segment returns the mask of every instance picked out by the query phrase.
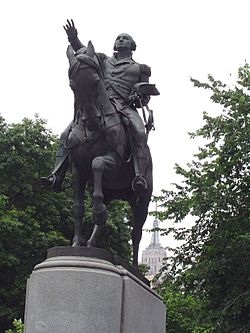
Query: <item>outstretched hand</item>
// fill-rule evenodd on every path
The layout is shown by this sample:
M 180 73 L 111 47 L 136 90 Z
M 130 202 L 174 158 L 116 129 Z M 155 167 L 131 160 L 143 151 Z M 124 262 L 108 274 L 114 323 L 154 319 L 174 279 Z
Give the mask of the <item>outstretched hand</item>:
M 71 22 L 70 20 L 67 20 L 67 24 L 64 26 L 63 27 L 67 34 L 69 40 L 71 40 L 77 37 L 77 29 L 75 27 L 74 22 L 71 18 Z

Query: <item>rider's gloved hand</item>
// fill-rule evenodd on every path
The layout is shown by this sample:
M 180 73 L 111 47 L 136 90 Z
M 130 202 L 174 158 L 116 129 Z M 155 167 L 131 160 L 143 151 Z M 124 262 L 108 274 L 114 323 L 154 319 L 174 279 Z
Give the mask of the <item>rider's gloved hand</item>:
M 139 107 L 143 106 L 147 105 L 150 99 L 150 96 L 140 94 L 136 92 L 132 92 L 130 96 L 129 97 L 129 98 L 131 102 L 131 104 L 134 104 L 136 108 L 141 108 Z
M 67 34 L 69 42 L 70 41 L 71 41 L 75 39 L 76 38 L 77 38 L 78 33 L 76 28 L 75 27 L 74 22 L 71 18 L 71 22 L 70 20 L 67 20 L 67 24 L 64 26 L 63 27 Z

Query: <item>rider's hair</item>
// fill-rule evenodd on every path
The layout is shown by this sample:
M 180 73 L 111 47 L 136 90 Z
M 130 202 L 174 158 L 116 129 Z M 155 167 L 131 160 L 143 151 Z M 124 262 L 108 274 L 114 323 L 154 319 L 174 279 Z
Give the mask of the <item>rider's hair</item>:
M 134 40 L 130 35 L 126 33 L 125 36 L 126 34 L 129 38 L 131 42 L 131 51 L 135 51 L 136 49 L 136 44 Z M 116 41 L 115 41 L 113 49 L 115 50 L 113 51 L 117 51 L 116 45 Z

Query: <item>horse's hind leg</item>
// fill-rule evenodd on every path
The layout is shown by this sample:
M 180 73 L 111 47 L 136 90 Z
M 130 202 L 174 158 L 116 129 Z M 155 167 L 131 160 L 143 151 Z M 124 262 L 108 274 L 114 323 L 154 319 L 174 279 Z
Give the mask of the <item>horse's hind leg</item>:
M 99 156 L 94 159 L 92 163 L 92 167 L 94 179 L 93 205 L 92 210 L 92 218 L 95 225 L 94 229 L 90 238 L 87 243 L 88 246 L 91 247 L 95 246 L 102 235 L 104 230 L 107 217 L 107 211 L 106 206 L 103 201 L 104 197 L 102 189 L 102 183 L 103 173 L 105 169 L 112 168 L 115 164 L 115 158 L 110 155 L 106 155 L 104 156 Z
M 133 212 L 134 222 L 132 234 L 133 256 L 133 264 L 134 266 L 138 266 L 138 258 L 139 246 L 142 236 L 142 229 L 147 217 L 148 212 L 148 208 L 151 196 L 147 195 L 143 195 L 134 200 L 130 202 L 131 207 Z
M 83 182 L 80 176 L 79 171 L 73 164 L 72 169 L 72 179 L 73 201 L 73 206 L 72 206 L 74 221 L 74 233 L 73 242 L 72 246 L 74 247 L 83 245 L 82 232 L 82 226 L 84 214 L 84 208 L 83 197 L 86 184 L 86 182 Z

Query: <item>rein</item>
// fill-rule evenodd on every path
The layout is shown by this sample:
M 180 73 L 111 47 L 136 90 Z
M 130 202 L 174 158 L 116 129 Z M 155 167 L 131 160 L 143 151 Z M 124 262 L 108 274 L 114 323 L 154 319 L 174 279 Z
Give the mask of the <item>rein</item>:
M 88 65 L 96 70 L 97 73 L 100 78 L 103 79 L 103 73 L 100 67 L 101 66 L 98 66 L 94 60 L 94 59 L 89 56 L 85 54 L 80 54 L 76 56 L 76 58 L 80 63 L 83 62 L 87 63 L 87 65 Z M 99 60 L 98 63 L 99 65 Z
M 99 77 L 102 82 L 104 77 L 102 69 L 101 69 L 99 60 L 97 56 L 98 64 L 97 64 L 93 58 L 88 55 L 83 53 L 76 56 L 75 57 L 70 68 L 70 76 L 74 76 L 78 71 L 80 68 L 81 63 L 85 63 L 86 64 L 90 67 L 94 69 L 97 73 Z M 104 124 L 105 122 L 105 118 L 111 114 L 116 113 L 114 112 L 107 114 L 106 114 L 102 111 L 104 111 L 103 103 L 101 102 L 100 114 L 95 116 L 85 118 L 84 116 L 81 118 L 83 122 L 89 121 L 100 118 L 103 118 Z M 98 86 L 99 90 L 99 96 L 102 96 L 103 94 L 102 88 L 104 88 L 100 85 Z
M 97 62 L 87 54 L 79 54 L 70 60 L 69 77 L 72 82 L 72 87 L 76 86 L 74 91 L 76 100 L 75 117 L 77 120 L 76 126 L 79 121 L 82 121 L 83 126 L 83 130 L 85 133 L 83 141 L 78 137 L 79 129 L 74 130 L 72 127 L 74 134 L 78 139 L 78 144 L 83 144 L 88 143 L 88 147 L 90 147 L 100 140 L 106 141 L 118 155 L 121 160 L 124 157 L 120 155 L 119 149 L 116 148 L 116 142 L 110 142 L 107 137 L 114 127 L 118 126 L 124 123 L 121 112 L 118 112 L 115 106 L 107 97 L 104 82 L 104 75 L 98 57 L 96 56 L 98 62 Z M 85 112 L 84 107 L 84 98 L 82 103 L 80 102 L 81 98 L 81 90 L 79 90 L 78 81 L 85 78 L 81 76 L 81 72 L 84 71 L 84 65 L 87 65 L 89 68 L 94 70 L 98 77 L 96 80 L 97 86 L 93 89 L 98 89 L 98 96 L 100 104 L 98 106 L 94 106 L 96 109 L 91 116 L 91 112 Z M 91 127 L 91 120 L 94 124 L 94 120 L 97 120 L 98 128 L 100 125 L 99 135 L 94 135 L 88 132 L 88 127 Z M 132 152 L 131 133 L 128 135 L 129 129 L 127 124 L 125 131 L 128 138 L 129 136 L 130 155 L 126 158 L 126 162 L 130 161 L 132 157 Z M 67 139 L 67 148 L 71 148 L 72 146 Z M 74 140 L 71 144 L 75 145 Z M 76 75 L 80 72 L 80 76 Z
M 101 99 L 101 105 L 99 111 L 101 112 L 97 115 L 95 115 L 88 117 L 84 117 L 84 112 L 81 108 L 81 106 L 78 110 L 79 114 L 80 117 L 77 119 L 81 120 L 85 124 L 86 122 L 98 119 L 103 122 L 104 129 L 104 133 L 105 133 L 112 128 L 122 123 L 122 121 L 120 117 L 118 112 L 114 109 L 111 112 L 107 113 L 104 112 L 104 106 L 102 100 L 102 96 L 107 93 L 106 92 L 103 81 L 103 77 L 104 77 L 100 64 L 99 60 L 97 56 L 96 55 L 98 62 L 97 64 L 94 59 L 88 55 L 86 54 L 80 54 L 75 56 L 75 57 L 72 61 L 69 71 L 70 75 L 70 78 L 73 78 L 77 73 L 80 68 L 81 64 L 86 64 L 90 67 L 95 70 L 99 77 L 101 82 L 98 86 L 100 99 Z M 106 122 L 106 119 L 112 115 L 116 115 L 119 116 L 119 120 L 118 120 L 111 124 Z
M 96 71 L 102 82 L 103 82 L 104 75 L 101 67 L 99 59 L 96 55 L 97 61 L 98 59 L 98 64 L 95 62 L 93 58 L 92 58 L 86 54 L 80 54 L 76 56 L 76 58 L 79 63 L 85 63 Z M 105 119 L 112 115 L 117 114 L 118 114 L 117 111 L 113 111 L 108 113 L 104 113 L 104 107 L 102 103 L 101 102 L 100 114 L 95 116 L 85 118 L 84 115 L 81 119 L 84 123 L 88 121 L 94 120 L 100 118 L 100 120 L 103 119 L 104 125 L 106 131 L 111 128 L 118 125 L 123 121 L 120 120 L 115 124 L 112 125 L 108 127 L 106 125 Z M 101 97 L 104 93 L 102 90 L 104 89 L 104 85 L 99 85 L 99 94 Z M 76 68 L 79 69 L 79 68 L 80 67 Z

